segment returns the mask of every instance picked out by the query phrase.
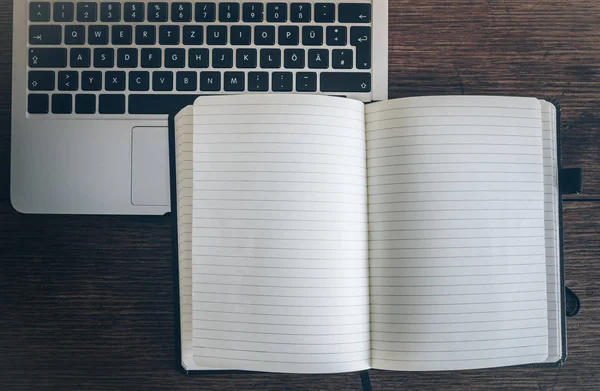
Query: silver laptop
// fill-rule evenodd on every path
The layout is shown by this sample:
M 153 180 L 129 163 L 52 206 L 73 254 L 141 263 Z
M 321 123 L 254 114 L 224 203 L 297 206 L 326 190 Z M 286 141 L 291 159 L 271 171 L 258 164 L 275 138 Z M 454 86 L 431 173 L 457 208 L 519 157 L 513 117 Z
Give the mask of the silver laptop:
M 11 201 L 16 210 L 26 213 L 111 214 L 163 214 L 170 211 L 167 122 L 168 114 L 192 103 L 197 96 L 205 94 L 272 93 L 314 93 L 346 96 L 364 101 L 387 99 L 388 80 L 388 0 L 256 1 L 39 1 L 14 0 L 11 168 Z

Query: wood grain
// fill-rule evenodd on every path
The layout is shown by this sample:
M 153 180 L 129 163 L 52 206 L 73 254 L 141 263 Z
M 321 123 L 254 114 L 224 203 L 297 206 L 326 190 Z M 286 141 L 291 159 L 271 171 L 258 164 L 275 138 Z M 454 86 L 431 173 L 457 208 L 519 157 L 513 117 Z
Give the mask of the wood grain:
M 12 0 L 0 0 L 0 270 L 0 390 L 104 390 L 115 389 L 174 390 L 178 389 L 335 390 L 360 390 L 358 374 L 345 374 L 321 376 L 253 374 L 189 377 L 175 371 L 170 224 L 168 217 L 114 216 L 34 216 L 17 214 L 9 204 L 10 109 Z M 503 94 L 558 98 L 563 108 L 563 165 L 584 167 L 585 193 L 565 204 L 566 280 L 582 299 L 582 312 L 568 323 L 569 357 L 563 368 L 517 368 L 425 374 L 371 371 L 374 390 L 489 389 L 532 390 L 598 389 L 600 345 L 600 268 L 600 201 L 600 178 L 600 3 L 596 0 L 531 0 L 430 0 L 426 1 L 390 0 L 390 97 L 441 94 Z

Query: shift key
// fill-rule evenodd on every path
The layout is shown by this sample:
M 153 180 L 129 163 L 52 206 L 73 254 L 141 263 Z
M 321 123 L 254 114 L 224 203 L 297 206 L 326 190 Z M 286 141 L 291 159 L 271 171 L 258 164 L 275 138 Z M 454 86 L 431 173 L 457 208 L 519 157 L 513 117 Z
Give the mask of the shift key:
M 67 63 L 67 48 L 31 48 L 29 51 L 29 59 L 28 63 L 30 68 L 62 68 L 66 67 Z
M 320 88 L 321 92 L 371 92 L 371 74 L 366 72 L 322 72 L 320 75 Z

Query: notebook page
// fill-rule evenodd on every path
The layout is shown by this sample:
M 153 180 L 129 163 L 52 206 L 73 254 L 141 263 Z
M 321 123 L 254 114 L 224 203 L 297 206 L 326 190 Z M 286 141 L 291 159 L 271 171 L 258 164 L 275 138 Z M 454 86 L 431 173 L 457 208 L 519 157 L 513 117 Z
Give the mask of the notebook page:
M 542 153 L 541 108 L 536 99 L 485 97 L 428 97 L 395 100 L 367 106 L 367 159 L 368 173 L 372 367 L 395 370 L 450 370 L 504 366 L 545 361 L 548 355 L 548 330 L 544 228 L 544 199 Z
M 205 370 L 214 368 L 199 367 L 193 360 L 192 341 L 192 309 L 191 236 L 192 190 L 191 184 L 185 181 L 192 176 L 192 130 L 193 110 L 192 106 L 188 106 L 179 112 L 175 119 L 175 151 L 177 186 L 177 191 L 178 253 L 178 265 L 180 308 L 180 329 L 182 365 L 186 370 Z
M 544 164 L 544 182 L 545 216 L 546 255 L 547 269 L 547 280 L 549 339 L 548 343 L 549 351 L 547 362 L 556 362 L 562 357 L 562 330 L 560 309 L 561 305 L 560 297 L 561 291 L 559 255 L 560 244 L 559 229 L 559 202 L 557 153 L 556 148 L 557 126 L 556 109 L 550 102 L 540 101 L 542 108 L 543 156 Z
M 249 95 L 199 98 L 194 105 L 192 246 L 193 298 L 193 352 L 196 365 L 257 371 L 326 373 L 362 370 L 369 367 L 369 325 L 364 105 L 360 102 L 340 98 L 294 95 Z

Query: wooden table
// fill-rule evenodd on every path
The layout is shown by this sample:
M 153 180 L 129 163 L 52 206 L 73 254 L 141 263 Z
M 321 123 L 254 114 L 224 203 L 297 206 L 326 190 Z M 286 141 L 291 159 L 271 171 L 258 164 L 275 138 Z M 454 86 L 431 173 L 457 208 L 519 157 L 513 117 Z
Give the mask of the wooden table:
M 0 277 L 0 390 L 217 389 L 318 389 L 322 390 L 361 389 L 358 374 L 322 375 L 277 375 L 261 374 L 185 376 L 175 370 L 170 224 L 168 217 L 116 216 L 38 216 L 17 214 L 9 203 L 10 103 L 12 0 L 0 0 Z M 568 360 L 562 368 L 517 368 L 435 373 L 402 373 L 370 371 L 373 389 L 449 390 L 482 389 L 540 390 L 600 389 L 600 66 L 600 2 L 596 0 L 422 0 L 390 0 L 390 97 L 438 94 L 502 94 L 558 98 L 563 108 L 563 165 L 585 168 L 584 194 L 569 197 L 564 206 L 567 284 L 579 294 L 583 305 L 578 317 L 568 321 Z

